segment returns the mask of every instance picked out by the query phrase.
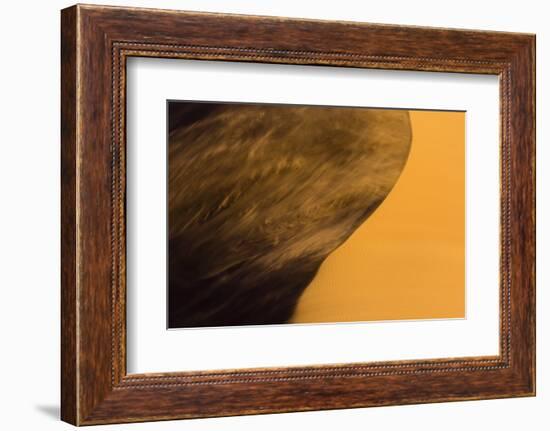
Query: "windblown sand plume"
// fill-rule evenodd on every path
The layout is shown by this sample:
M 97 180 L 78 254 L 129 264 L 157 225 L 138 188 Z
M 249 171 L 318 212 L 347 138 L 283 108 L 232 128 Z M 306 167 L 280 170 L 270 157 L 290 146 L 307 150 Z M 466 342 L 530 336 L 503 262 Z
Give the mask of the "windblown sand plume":
M 407 160 L 411 143 L 411 130 L 408 111 L 325 107 L 169 102 L 169 326 L 173 328 L 285 323 L 291 317 L 298 299 L 313 278 L 324 259 L 353 233 L 383 201 L 396 182 Z

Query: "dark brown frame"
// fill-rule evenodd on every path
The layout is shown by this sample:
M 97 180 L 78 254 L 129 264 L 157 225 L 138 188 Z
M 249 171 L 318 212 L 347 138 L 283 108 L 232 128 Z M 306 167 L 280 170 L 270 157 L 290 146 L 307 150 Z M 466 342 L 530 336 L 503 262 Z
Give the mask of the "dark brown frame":
M 62 11 L 61 43 L 62 49 L 62 300 L 62 374 L 61 419 L 76 425 L 281 412 L 525 396 L 535 395 L 535 36 L 527 34 L 395 26 L 112 7 L 76 5 Z M 136 56 L 351 67 L 493 74 L 500 76 L 501 138 L 501 345 L 500 356 L 281 368 L 127 375 L 125 361 L 125 66 L 127 57 Z

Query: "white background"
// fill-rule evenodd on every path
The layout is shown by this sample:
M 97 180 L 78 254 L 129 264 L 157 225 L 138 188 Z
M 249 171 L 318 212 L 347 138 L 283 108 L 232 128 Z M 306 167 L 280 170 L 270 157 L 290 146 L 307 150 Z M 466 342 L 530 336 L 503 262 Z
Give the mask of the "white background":
M 211 62 L 169 59 L 133 58 L 128 61 L 127 90 L 127 171 L 128 179 L 127 218 L 127 289 L 128 373 L 342 363 L 451 357 L 498 355 L 499 343 L 499 133 L 499 81 L 497 76 L 448 73 L 366 70 L 345 68 Z M 166 99 L 179 99 L 284 103 L 429 109 L 452 109 L 466 111 L 466 282 L 466 319 L 452 319 L 312 325 L 282 325 L 166 330 L 166 148 Z
M 71 4 L 63 1 L 4 2 L 0 19 L 2 50 L 0 97 L 2 109 L 0 132 L 0 178 L 2 202 L 0 214 L 0 286 L 4 295 L 0 303 L 0 313 L 2 342 L 0 395 L 2 408 L 0 426 L 8 430 L 30 429 L 51 430 L 71 428 L 57 420 L 59 392 L 59 56 L 59 9 Z M 498 430 L 547 429 L 550 418 L 550 375 L 547 364 L 550 359 L 548 336 L 550 300 L 546 290 L 550 274 L 542 263 L 549 260 L 550 234 L 544 220 L 550 217 L 550 195 L 543 185 L 549 182 L 550 153 L 546 143 L 550 129 L 547 122 L 539 120 L 537 127 L 538 149 L 538 290 L 538 397 L 533 398 L 317 412 L 100 427 L 95 429 L 186 430 L 331 429 L 362 430 L 366 429 L 449 430 L 471 430 L 485 427 Z M 233 0 L 153 1 L 104 2 L 113 4 L 213 11 L 450 27 L 537 32 L 537 115 L 539 119 L 550 118 L 549 66 L 550 32 L 545 2 L 538 0 L 481 2 L 466 0 L 459 2 L 420 1 L 366 2 L 347 0 L 319 2 L 290 0 L 240 1 Z

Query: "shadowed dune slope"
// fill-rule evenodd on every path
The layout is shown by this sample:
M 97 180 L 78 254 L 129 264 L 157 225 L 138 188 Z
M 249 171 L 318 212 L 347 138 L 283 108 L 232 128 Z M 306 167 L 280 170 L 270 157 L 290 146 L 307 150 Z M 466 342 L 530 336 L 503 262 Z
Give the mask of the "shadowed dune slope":
M 411 129 L 408 111 L 328 107 L 193 103 L 171 102 L 169 121 L 169 327 L 190 327 L 282 323 L 288 321 L 302 292 L 313 278 L 324 259 L 357 229 L 387 196 L 400 175 L 408 156 L 411 142 Z

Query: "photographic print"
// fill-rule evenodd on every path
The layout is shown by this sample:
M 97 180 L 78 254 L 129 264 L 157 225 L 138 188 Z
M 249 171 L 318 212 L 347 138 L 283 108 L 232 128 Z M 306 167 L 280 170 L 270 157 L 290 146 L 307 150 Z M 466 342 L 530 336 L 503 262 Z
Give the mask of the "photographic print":
M 168 328 L 177 328 L 275 324 L 447 318 L 464 318 L 465 309 L 465 112 L 347 107 L 168 101 Z
M 534 396 L 536 387 L 535 208 L 535 34 L 468 29 L 464 30 L 411 26 L 86 5 L 75 5 L 61 11 L 61 388 L 60 417 L 75 426 Z

